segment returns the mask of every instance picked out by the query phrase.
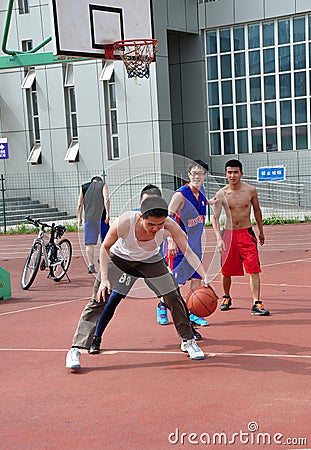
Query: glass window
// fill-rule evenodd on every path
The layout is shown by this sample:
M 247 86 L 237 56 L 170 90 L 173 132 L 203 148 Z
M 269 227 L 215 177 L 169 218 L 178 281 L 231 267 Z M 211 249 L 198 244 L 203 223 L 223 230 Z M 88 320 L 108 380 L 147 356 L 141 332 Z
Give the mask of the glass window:
M 120 156 L 119 146 L 118 125 L 118 118 L 116 96 L 115 73 L 113 71 L 109 80 L 105 81 L 104 80 L 105 103 L 106 114 L 107 120 L 107 146 L 108 158 L 109 160 L 118 159 Z
M 264 22 L 263 25 L 263 45 L 264 47 L 273 46 L 274 44 L 274 23 L 273 21 L 271 22 Z
M 294 42 L 298 42 L 306 40 L 305 39 L 305 20 L 304 16 L 300 16 L 302 17 L 294 17 L 293 20 L 293 38 Z
M 232 96 L 232 82 L 230 81 L 223 81 L 221 82 L 222 92 L 222 103 L 225 104 L 233 103 Z
M 110 80 L 113 82 L 109 83 L 109 92 L 110 104 L 110 108 L 116 108 L 116 99 L 115 84 L 113 80 Z
M 74 89 L 70 89 L 69 91 L 70 97 L 70 107 L 72 112 L 76 112 L 76 106 L 75 95 L 75 91 Z
M 213 80 L 218 79 L 218 71 L 217 60 L 217 56 L 207 57 L 207 66 L 208 80 Z
M 118 158 L 120 157 L 119 146 L 119 140 L 117 136 L 113 136 L 112 138 L 113 150 L 113 156 L 114 158 Z
M 259 77 L 253 77 L 255 78 L 250 78 L 250 100 L 253 101 L 260 101 L 261 99 L 261 78 Z
M 264 73 L 268 73 L 275 72 L 275 53 L 274 48 L 270 48 L 272 49 L 264 49 L 263 52 L 263 57 Z
M 276 94 L 275 77 L 274 75 L 270 76 L 265 76 L 264 79 L 264 96 L 265 100 L 269 100 L 274 99 L 276 98 Z
M 226 106 L 228 107 L 223 107 L 223 129 L 232 129 L 234 128 L 233 123 L 233 106 Z
M 111 130 L 113 134 L 117 134 L 118 130 L 117 119 L 117 111 L 115 110 L 111 110 Z
M 22 47 L 22 51 L 25 52 L 29 51 L 33 48 L 33 44 L 32 40 L 23 40 L 21 41 Z
M 246 102 L 246 79 L 239 79 L 235 81 L 236 95 L 236 103 L 241 103 Z
M 257 22 L 256 24 L 252 24 L 248 25 L 248 40 L 249 48 L 253 49 L 255 48 L 259 48 L 260 46 L 260 34 L 259 25 Z
M 35 84 L 33 84 L 33 88 L 31 92 L 32 100 L 33 110 L 33 114 L 36 116 L 38 116 L 38 107 L 37 94 Z
M 230 28 L 220 29 L 220 52 L 222 53 L 231 51 L 231 45 L 230 32 Z
M 206 32 L 207 60 L 206 64 L 211 154 L 229 154 L 249 152 L 268 152 L 311 148 L 311 126 L 307 121 L 311 114 L 311 31 L 311 12 L 281 19 L 271 19 L 243 25 L 228 26 Z
M 281 130 L 281 149 L 284 150 L 293 150 L 293 145 L 292 128 L 290 127 L 282 127 Z
M 209 109 L 210 121 L 210 130 L 213 131 L 220 130 L 220 117 L 219 108 L 211 108 Z
M 286 47 L 280 47 L 279 50 L 279 71 L 281 72 L 285 71 L 289 71 L 291 67 L 290 51 L 290 47 L 288 46 L 284 46 Z
M 77 116 L 76 114 L 72 114 L 71 117 L 72 133 L 72 137 L 74 138 L 78 138 L 78 131 L 77 120 Z
M 268 102 L 266 103 L 265 104 L 265 125 L 267 126 L 276 125 L 277 121 L 276 116 L 276 103 L 274 102 Z
M 288 19 L 280 19 L 282 20 L 278 20 L 278 43 L 279 45 L 286 44 L 290 43 L 290 20 Z
M 252 152 L 255 153 L 259 152 L 263 152 L 263 142 L 262 129 L 254 129 L 256 130 L 252 130 L 251 135 L 252 133 Z
M 246 71 L 245 62 L 245 53 L 235 53 L 234 56 L 235 74 L 236 78 L 237 77 L 245 76 L 246 74 L 245 69 Z
M 248 131 L 244 130 L 246 131 L 238 131 L 237 133 L 238 149 L 238 153 L 247 153 L 249 152 L 248 145 Z
M 280 74 L 279 79 L 279 84 L 280 98 L 284 98 L 291 97 L 291 75 L 289 74 Z
M 295 123 L 306 123 L 307 121 L 307 103 L 306 99 L 298 99 L 296 100 L 295 101 Z
M 306 72 L 298 72 L 294 73 L 294 81 L 295 97 L 306 96 Z
M 228 131 L 230 132 L 224 132 L 224 154 L 233 154 L 235 153 L 234 144 L 234 132 L 232 131 Z
M 210 143 L 211 149 L 210 147 L 211 155 L 221 155 L 221 140 L 220 133 L 211 133 L 210 136 Z
M 235 51 L 244 50 L 245 48 L 244 28 L 244 27 L 245 26 L 241 26 L 239 27 L 235 27 L 233 28 L 234 42 L 234 49 Z
M 221 77 L 224 78 L 230 78 L 232 77 L 231 62 L 231 54 L 227 55 L 221 55 Z
M 219 103 L 219 95 L 218 82 L 210 82 L 212 83 L 208 83 L 208 97 L 209 105 L 218 105 Z
M 262 126 L 262 107 L 261 103 L 256 103 L 258 104 L 251 104 L 251 126 L 254 127 Z
M 247 120 L 247 105 L 240 105 L 236 106 L 237 125 L 237 128 L 247 128 L 248 125 Z
M 281 101 L 280 104 L 280 122 L 282 125 L 285 124 L 291 124 L 292 122 L 292 107 L 291 100 L 287 100 L 285 101 Z
M 304 44 L 297 44 L 295 45 L 294 46 L 294 69 L 296 70 L 301 69 L 305 69 L 306 67 L 306 45 Z
M 217 37 L 216 30 L 214 30 L 206 33 L 206 46 L 207 54 L 213 54 L 217 53 Z
M 29 13 L 29 7 L 28 0 L 18 0 L 19 15 L 20 14 L 25 14 Z
M 260 52 L 258 49 L 257 51 L 253 51 L 249 52 L 249 74 L 252 75 L 260 74 Z
M 35 117 L 33 118 L 34 120 L 34 126 L 35 138 L 36 142 L 39 142 L 40 140 L 40 128 L 39 117 Z
M 269 152 L 273 151 L 277 151 L 278 148 L 277 143 L 277 128 L 268 128 L 266 131 L 266 151 Z
M 296 136 L 296 148 L 297 150 L 302 149 L 307 149 L 308 147 L 307 128 L 307 126 L 299 126 L 295 128 Z

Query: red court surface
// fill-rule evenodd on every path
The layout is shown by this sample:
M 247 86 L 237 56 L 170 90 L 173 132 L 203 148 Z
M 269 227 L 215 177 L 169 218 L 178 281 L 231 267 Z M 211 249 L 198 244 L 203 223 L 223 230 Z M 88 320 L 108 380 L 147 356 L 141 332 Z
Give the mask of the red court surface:
M 81 354 L 82 369 L 76 372 L 65 369 L 65 357 L 81 312 L 91 293 L 94 276 L 88 275 L 76 233 L 65 233 L 73 242 L 74 254 L 69 273 L 71 281 L 56 283 L 46 278 L 47 272 L 40 272 L 29 291 L 22 291 L 19 285 L 21 270 L 33 236 L 0 236 L 0 265 L 11 272 L 12 300 L 0 300 L 0 369 L 1 377 L 0 450 L 88 449 L 165 450 L 176 448 L 295 449 L 311 449 L 310 411 L 311 339 L 311 224 L 265 226 L 266 243 L 260 250 L 262 269 L 262 299 L 272 314 L 269 318 L 250 315 L 251 301 L 247 276 L 234 278 L 232 290 L 233 308 L 223 313 L 219 309 L 209 318 L 210 326 L 199 329 L 205 338 L 200 344 L 207 357 L 202 361 L 192 361 L 179 350 L 180 341 L 172 324 L 161 326 L 156 323 L 156 298 L 142 286 L 121 303 L 104 336 L 101 355 Z M 215 245 L 212 229 L 207 229 L 206 260 L 212 257 Z M 219 276 L 213 284 L 221 296 Z

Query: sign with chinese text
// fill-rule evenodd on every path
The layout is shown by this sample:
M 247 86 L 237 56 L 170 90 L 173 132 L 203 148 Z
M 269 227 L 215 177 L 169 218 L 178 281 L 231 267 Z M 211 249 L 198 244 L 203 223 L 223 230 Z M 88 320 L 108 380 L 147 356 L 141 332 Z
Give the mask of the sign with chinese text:
M 284 166 L 269 166 L 265 167 L 259 167 L 257 170 L 257 181 L 284 181 L 286 178 L 286 167 Z
M 8 142 L 7 138 L 0 138 L 0 159 L 7 159 L 9 158 L 8 149 Z

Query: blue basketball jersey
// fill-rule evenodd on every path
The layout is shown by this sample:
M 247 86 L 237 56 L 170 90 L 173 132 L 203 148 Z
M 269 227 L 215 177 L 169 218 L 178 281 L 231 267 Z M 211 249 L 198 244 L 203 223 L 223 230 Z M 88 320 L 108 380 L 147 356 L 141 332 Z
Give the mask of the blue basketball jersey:
M 184 197 L 184 205 L 182 209 L 176 212 L 173 217 L 187 235 L 189 245 L 197 256 L 202 260 L 202 247 L 201 240 L 203 232 L 206 214 L 206 210 L 207 202 L 203 186 L 202 185 L 198 200 L 191 190 L 188 183 L 177 190 L 177 192 L 181 192 Z M 188 262 L 179 248 L 176 257 L 172 257 L 168 255 L 167 242 L 165 242 L 164 254 L 167 262 L 178 284 L 183 284 L 188 280 L 194 278 L 202 278 Z
M 182 209 L 176 213 L 175 218 L 176 221 L 188 236 L 188 242 L 193 251 L 200 257 L 202 253 L 201 244 L 201 239 L 205 222 L 207 202 L 203 185 L 201 188 L 198 200 L 193 193 L 188 183 L 177 190 L 177 192 L 181 192 L 184 197 L 184 205 Z

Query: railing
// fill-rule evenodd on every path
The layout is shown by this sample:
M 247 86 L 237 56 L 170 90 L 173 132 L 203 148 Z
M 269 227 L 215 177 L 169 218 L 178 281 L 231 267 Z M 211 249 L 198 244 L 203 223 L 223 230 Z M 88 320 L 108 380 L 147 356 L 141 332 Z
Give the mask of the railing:
M 1 223 L 5 223 L 6 209 L 9 199 L 21 197 L 27 197 L 47 204 L 51 207 L 56 207 L 61 211 L 65 211 L 71 216 L 76 216 L 77 201 L 81 184 L 90 180 L 93 176 L 101 173 L 89 170 L 88 172 L 50 173 L 32 174 L 30 179 L 28 174 L 9 174 L 1 177 L 1 196 L 0 215 Z M 169 201 L 173 192 L 188 180 L 186 173 L 176 173 L 172 175 L 155 172 L 153 168 L 144 168 L 120 169 L 110 169 L 103 175 L 108 185 L 111 201 L 111 217 L 115 218 L 125 210 L 129 210 L 139 205 L 140 190 L 147 184 L 152 183 L 162 188 L 164 198 Z M 288 180 L 280 182 L 259 182 L 254 178 L 249 178 L 244 176 L 243 181 L 250 183 L 257 188 L 260 202 L 264 218 L 276 217 L 286 219 L 294 219 L 303 220 L 311 218 L 311 183 Z M 211 197 L 222 187 L 227 183 L 224 176 L 214 176 L 209 174 L 206 186 L 207 196 Z M 209 211 L 208 218 L 209 220 L 211 211 Z

